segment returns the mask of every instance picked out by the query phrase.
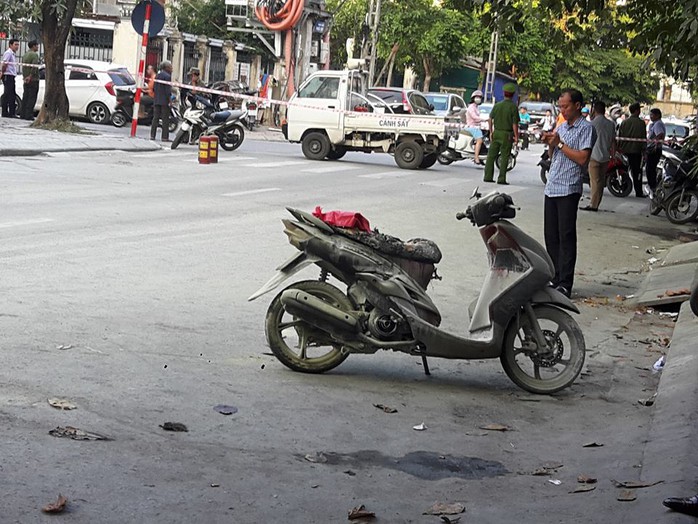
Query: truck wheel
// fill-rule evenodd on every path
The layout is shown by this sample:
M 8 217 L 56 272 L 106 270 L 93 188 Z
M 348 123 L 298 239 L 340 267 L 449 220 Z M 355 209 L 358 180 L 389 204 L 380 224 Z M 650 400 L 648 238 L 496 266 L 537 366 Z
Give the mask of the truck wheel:
M 432 167 L 436 162 L 438 157 L 438 153 L 433 153 L 425 155 L 420 165 L 420 169 L 426 169 Z
M 330 160 L 338 160 L 345 156 L 346 152 L 347 152 L 346 148 L 340 146 L 336 146 L 336 147 L 330 149 L 330 151 L 327 155 L 327 159 Z
M 318 132 L 310 132 L 302 139 L 302 151 L 305 157 L 312 160 L 323 160 L 327 157 L 331 150 L 331 145 L 329 139 L 325 134 Z
M 395 150 L 395 160 L 398 166 L 403 169 L 418 169 L 422 163 L 424 156 L 424 152 L 422 146 L 416 142 L 411 140 L 407 140 L 398 144 Z

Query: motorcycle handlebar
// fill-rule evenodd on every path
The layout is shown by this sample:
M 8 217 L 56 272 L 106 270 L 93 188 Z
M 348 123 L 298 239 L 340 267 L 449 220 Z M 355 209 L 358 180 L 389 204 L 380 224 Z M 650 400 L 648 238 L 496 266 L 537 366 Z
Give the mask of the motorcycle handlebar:
M 465 218 L 467 218 L 466 212 L 458 212 L 456 215 L 456 219 L 460 221 L 461 220 Z

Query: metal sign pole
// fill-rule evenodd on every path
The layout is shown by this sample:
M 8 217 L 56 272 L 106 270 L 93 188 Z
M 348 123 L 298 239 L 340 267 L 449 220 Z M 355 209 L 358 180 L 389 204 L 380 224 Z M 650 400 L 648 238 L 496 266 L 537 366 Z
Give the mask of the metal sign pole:
M 142 45 L 139 54 L 139 63 L 137 81 L 137 85 L 133 110 L 130 138 L 136 137 L 141 96 L 143 84 L 145 64 L 144 64 L 146 56 L 148 40 L 149 36 L 150 22 L 152 7 L 151 0 L 146 1 L 145 17 L 143 26 Z

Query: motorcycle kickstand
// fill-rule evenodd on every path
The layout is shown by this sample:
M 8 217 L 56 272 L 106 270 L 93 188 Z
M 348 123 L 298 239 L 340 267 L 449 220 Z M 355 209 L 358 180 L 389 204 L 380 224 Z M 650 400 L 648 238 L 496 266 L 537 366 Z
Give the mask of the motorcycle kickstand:
M 426 351 L 423 347 L 416 352 L 421 356 L 424 371 L 425 375 L 429 376 L 431 375 L 428 363 L 426 353 Z

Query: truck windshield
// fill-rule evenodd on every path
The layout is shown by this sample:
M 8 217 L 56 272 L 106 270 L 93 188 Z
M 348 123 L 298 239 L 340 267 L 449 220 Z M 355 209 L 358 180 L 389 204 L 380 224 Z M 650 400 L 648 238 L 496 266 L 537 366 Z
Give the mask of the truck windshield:
M 338 95 L 340 78 L 336 77 L 328 77 L 318 76 L 311 79 L 298 93 L 298 98 L 311 98 L 332 99 L 336 99 Z

